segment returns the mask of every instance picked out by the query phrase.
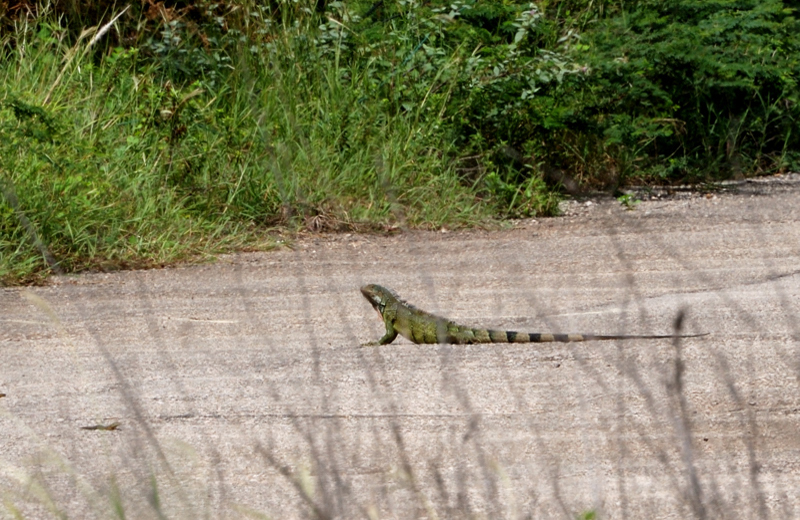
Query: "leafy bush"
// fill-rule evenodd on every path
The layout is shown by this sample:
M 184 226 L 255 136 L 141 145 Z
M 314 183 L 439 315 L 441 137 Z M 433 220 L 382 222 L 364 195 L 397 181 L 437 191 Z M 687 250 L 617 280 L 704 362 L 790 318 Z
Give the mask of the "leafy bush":
M 512 26 L 518 29 L 513 42 L 496 45 L 479 56 L 460 92 L 458 129 L 464 143 L 477 139 L 490 149 L 506 144 L 525 154 L 530 163 L 564 169 L 587 184 L 620 184 L 633 177 L 646 181 L 704 181 L 787 168 L 797 168 L 798 122 L 797 86 L 800 40 L 795 12 L 780 1 L 676 1 L 638 1 L 626 10 L 595 7 L 556 21 L 551 11 L 532 10 L 519 14 Z M 552 32 L 557 28 L 559 38 L 553 42 Z
M 697 182 L 797 167 L 798 121 L 797 88 L 800 36 L 794 10 L 781 1 L 646 1 L 615 3 L 577 1 L 492 3 L 467 0 L 458 2 L 398 2 L 395 11 L 362 23 L 366 28 L 349 40 L 361 45 L 348 56 L 377 63 L 376 82 L 395 110 L 434 105 L 430 115 L 442 117 L 442 129 L 449 131 L 467 157 L 480 156 L 485 173 L 483 186 L 500 198 L 508 186 L 526 184 L 533 175 L 547 181 L 570 180 L 590 186 L 616 186 L 633 179 L 646 182 Z

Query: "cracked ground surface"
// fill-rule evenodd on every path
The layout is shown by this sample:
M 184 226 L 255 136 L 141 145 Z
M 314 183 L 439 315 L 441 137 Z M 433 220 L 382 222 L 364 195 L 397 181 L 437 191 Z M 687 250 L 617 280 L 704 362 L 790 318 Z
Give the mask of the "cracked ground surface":
M 719 192 L 637 193 L 641 201 L 629 212 L 614 199 L 600 197 L 563 204 L 564 217 L 521 221 L 504 231 L 406 232 L 391 236 L 345 234 L 304 238 L 282 251 L 224 256 L 214 264 L 158 270 L 56 277 L 45 287 L 0 289 L 0 447 L 0 516 L 99 518 L 148 518 L 247 517 L 257 511 L 271 518 L 462 518 L 572 517 L 592 510 L 609 518 L 797 517 L 800 505 L 800 178 L 790 175 L 733 185 Z M 419 307 L 466 324 L 533 332 L 671 334 L 678 311 L 685 310 L 684 332 L 711 335 L 674 344 L 668 339 L 565 344 L 444 346 L 412 344 L 401 338 L 381 348 L 361 346 L 382 336 L 384 328 L 357 289 L 368 282 L 386 285 Z M 114 430 L 81 429 L 118 423 Z

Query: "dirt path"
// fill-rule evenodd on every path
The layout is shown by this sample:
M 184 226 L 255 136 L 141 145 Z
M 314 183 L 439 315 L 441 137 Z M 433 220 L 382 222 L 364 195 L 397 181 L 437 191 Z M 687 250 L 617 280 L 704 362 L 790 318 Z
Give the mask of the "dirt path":
M 245 517 L 253 510 L 277 519 L 307 517 L 316 506 L 319 518 L 566 517 L 594 510 L 608 518 L 797 517 L 800 506 L 800 177 L 784 175 L 713 194 L 682 193 L 640 203 L 630 212 L 610 197 L 566 204 L 563 218 L 520 222 L 514 229 L 497 232 L 409 232 L 390 237 L 342 235 L 301 240 L 293 250 L 223 257 L 216 264 L 163 270 L 61 277 L 38 289 L 0 289 L 0 395 L 0 496 L 0 519 L 16 506 L 29 518 L 50 517 L 55 510 L 73 518 L 110 518 L 118 503 L 128 518 L 168 518 Z M 619 333 L 670 333 L 679 308 L 686 311 L 685 332 L 711 332 L 711 336 L 674 345 L 665 340 L 504 346 L 418 346 L 401 339 L 386 347 L 360 347 L 383 334 L 382 326 L 357 289 L 362 283 L 384 283 L 420 307 L 465 323 L 528 331 Z M 119 422 L 115 431 L 80 429 Z M 676 356 L 684 370 L 676 377 Z

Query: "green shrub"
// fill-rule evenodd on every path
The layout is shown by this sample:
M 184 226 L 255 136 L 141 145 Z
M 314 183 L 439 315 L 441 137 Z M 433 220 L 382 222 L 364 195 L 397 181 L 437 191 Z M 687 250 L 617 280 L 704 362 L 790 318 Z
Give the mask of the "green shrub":
M 459 93 L 466 102 L 453 104 L 459 111 L 458 131 L 464 142 L 479 134 L 487 147 L 510 146 L 526 153 L 529 161 L 569 171 L 587 184 L 620 184 L 633 177 L 646 181 L 704 181 L 795 167 L 798 132 L 797 82 L 800 39 L 794 11 L 780 1 L 701 1 L 676 0 L 628 2 L 628 9 L 600 9 L 603 3 L 579 13 L 570 12 L 555 26 L 551 10 L 523 12 L 516 20 L 518 45 L 503 43 L 485 51 Z M 559 40 L 546 36 L 557 28 Z

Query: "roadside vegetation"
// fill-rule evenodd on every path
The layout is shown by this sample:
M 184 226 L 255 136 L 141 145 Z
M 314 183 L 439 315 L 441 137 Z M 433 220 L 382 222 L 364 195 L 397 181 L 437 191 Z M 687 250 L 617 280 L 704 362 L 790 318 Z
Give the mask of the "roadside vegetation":
M 556 214 L 560 196 L 592 189 L 616 191 L 628 184 L 698 183 L 799 169 L 800 130 L 797 81 L 800 76 L 800 27 L 789 1 L 618 1 L 573 0 L 536 2 L 418 1 L 242 1 L 221 4 L 209 2 L 136 2 L 104 12 L 91 2 L 45 4 L 0 2 L 0 283 L 32 283 L 52 272 L 153 266 L 235 250 L 268 248 L 275 244 L 274 229 L 357 230 L 474 225 L 508 217 Z

